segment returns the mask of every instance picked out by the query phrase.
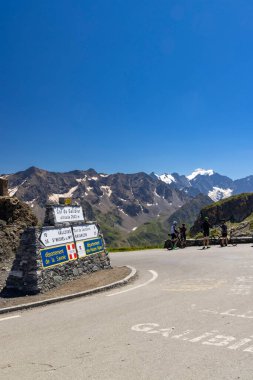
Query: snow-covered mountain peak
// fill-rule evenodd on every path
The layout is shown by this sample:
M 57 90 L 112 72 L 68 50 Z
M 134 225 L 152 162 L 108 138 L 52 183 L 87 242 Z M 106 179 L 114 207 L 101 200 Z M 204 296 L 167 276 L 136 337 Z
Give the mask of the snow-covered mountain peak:
M 199 175 L 204 175 L 211 176 L 215 173 L 214 172 L 212 169 L 206 170 L 201 168 L 197 168 L 199 169 L 194 170 L 194 172 L 187 176 L 188 180 L 192 180 Z
M 176 182 L 175 178 L 170 174 L 164 173 L 166 174 L 163 174 L 159 177 L 161 181 L 166 182 L 164 183 L 169 183 Z
M 215 202 L 220 200 L 226 198 L 230 197 L 233 193 L 233 190 L 229 188 L 225 189 L 217 187 L 213 187 L 213 189 L 208 192 L 208 196 Z
M 160 176 L 157 175 L 158 178 L 162 181 L 168 184 L 171 184 L 172 182 L 176 182 L 175 178 L 170 174 L 164 173 L 166 174 L 164 174 Z

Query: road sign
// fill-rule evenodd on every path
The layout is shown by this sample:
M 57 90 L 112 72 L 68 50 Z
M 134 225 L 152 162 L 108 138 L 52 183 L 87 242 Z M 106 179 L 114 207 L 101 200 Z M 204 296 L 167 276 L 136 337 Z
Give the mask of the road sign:
M 84 217 L 82 207 L 80 206 L 54 206 L 54 214 L 56 223 L 73 222 L 84 221 Z
M 96 225 L 94 224 L 85 224 L 87 225 L 73 226 L 73 231 L 74 237 L 76 241 L 92 239 L 98 237 L 98 229 Z
M 54 246 L 67 243 L 74 242 L 74 239 L 71 227 L 64 227 L 66 228 L 61 228 L 53 229 L 43 228 L 40 236 L 40 240 L 44 246 L 45 245 L 47 247 Z
M 42 264 L 44 268 L 52 266 L 63 263 L 69 261 L 69 258 L 66 245 L 61 245 L 63 246 L 52 247 L 41 250 L 40 251 L 41 256 L 42 260 Z
M 83 242 L 86 254 L 87 255 L 99 253 L 99 252 L 104 251 L 104 246 L 102 238 L 99 238 L 97 239 L 86 241 Z
M 102 238 L 97 238 L 97 239 L 82 241 L 77 241 L 76 244 L 77 249 L 79 258 L 80 257 L 84 257 L 87 255 L 95 254 L 100 252 L 104 251 L 104 247 L 103 240 Z

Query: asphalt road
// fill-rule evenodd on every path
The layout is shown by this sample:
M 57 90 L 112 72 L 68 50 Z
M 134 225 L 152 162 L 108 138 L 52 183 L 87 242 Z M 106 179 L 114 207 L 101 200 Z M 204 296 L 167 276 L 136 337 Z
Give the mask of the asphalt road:
M 137 268 L 140 277 L 134 282 L 125 287 L 83 298 L 13 314 L 0 316 L 0 378 L 4 380 L 15 379 L 81 379 L 145 379 L 202 380 L 212 379 L 219 380 L 253 380 L 253 249 L 250 245 L 221 248 L 215 247 L 202 252 L 197 246 L 176 251 L 156 250 L 110 254 L 113 267 L 127 264 Z

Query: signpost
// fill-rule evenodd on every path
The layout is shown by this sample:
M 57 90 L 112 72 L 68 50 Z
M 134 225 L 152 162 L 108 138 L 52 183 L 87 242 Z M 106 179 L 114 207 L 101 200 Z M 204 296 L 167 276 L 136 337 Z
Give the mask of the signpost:
M 62 206 L 53 206 L 54 220 L 55 223 L 61 223 L 68 222 L 70 223 L 68 227 L 42 227 L 39 239 L 45 248 L 41 249 L 40 252 L 43 268 L 46 268 L 73 260 L 104 251 L 104 243 L 102 238 L 99 234 L 99 230 L 96 223 L 84 223 L 84 217 L 82 207 L 69 205 Z M 78 223 L 71 223 L 74 222 L 83 222 L 78 225 Z
M 61 244 L 69 243 L 74 241 L 74 239 L 71 227 L 65 227 L 67 228 L 63 228 L 53 229 L 43 228 L 40 236 L 40 240 L 44 246 L 49 247 L 51 246 L 55 246 Z
M 73 232 L 75 240 L 77 241 L 90 239 L 98 237 L 98 229 L 96 225 L 97 224 L 85 224 L 87 225 L 73 226 Z
M 58 206 L 54 206 L 54 215 L 56 223 L 73 222 L 84 221 L 84 217 L 82 207 L 80 206 L 63 206 L 65 207 Z

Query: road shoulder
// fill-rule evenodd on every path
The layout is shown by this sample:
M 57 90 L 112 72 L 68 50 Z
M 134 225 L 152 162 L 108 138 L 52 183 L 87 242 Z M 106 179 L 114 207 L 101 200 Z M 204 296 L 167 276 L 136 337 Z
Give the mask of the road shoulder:
M 137 272 L 135 268 L 128 266 L 123 266 L 96 272 L 76 279 L 70 282 L 63 284 L 56 288 L 51 290 L 46 293 L 29 296 L 6 298 L 0 297 L 0 314 L 2 314 L 14 311 L 40 306 L 89 295 L 125 285 L 134 280 L 137 276 Z

